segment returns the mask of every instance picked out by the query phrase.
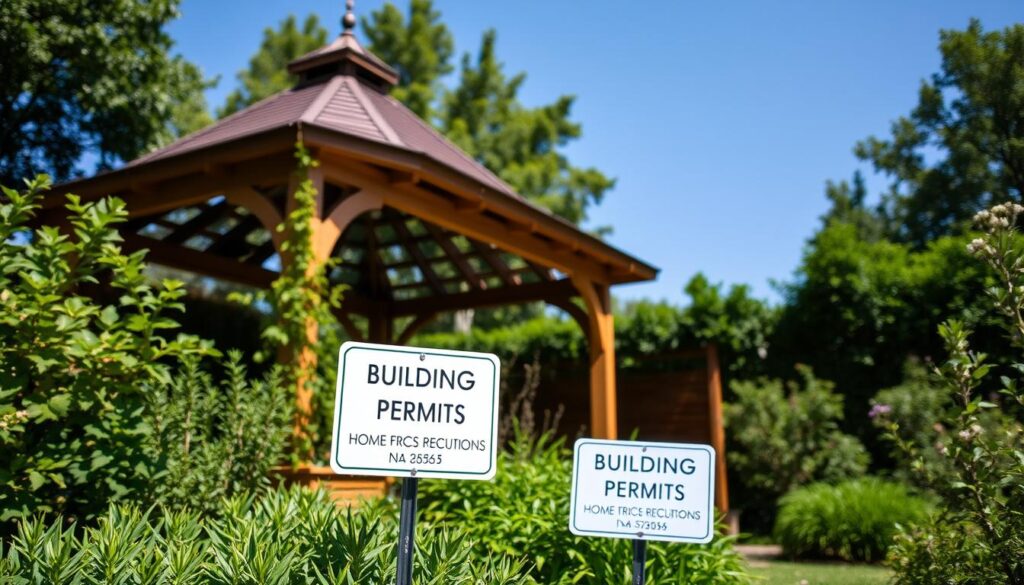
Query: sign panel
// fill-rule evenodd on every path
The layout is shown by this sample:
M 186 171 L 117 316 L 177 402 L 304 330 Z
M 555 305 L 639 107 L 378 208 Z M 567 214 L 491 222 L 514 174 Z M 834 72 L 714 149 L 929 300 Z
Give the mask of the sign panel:
M 576 535 L 698 543 L 710 543 L 714 534 L 714 485 L 715 453 L 712 447 L 705 445 L 581 439 L 575 443 L 570 520 L 570 531 Z
M 491 479 L 495 473 L 500 362 L 496 356 L 489 354 L 347 342 L 340 349 L 330 467 L 338 474 L 461 479 Z

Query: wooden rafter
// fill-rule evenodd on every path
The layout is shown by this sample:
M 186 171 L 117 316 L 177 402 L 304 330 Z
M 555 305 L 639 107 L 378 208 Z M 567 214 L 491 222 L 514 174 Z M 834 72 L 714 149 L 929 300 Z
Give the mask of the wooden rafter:
M 433 224 L 422 220 L 422 224 L 447 256 L 450 261 L 456 266 L 463 278 L 472 287 L 478 290 L 482 290 L 487 288 L 486 283 L 472 268 L 469 264 L 465 256 L 452 241 L 449 235 Z
M 473 239 L 468 239 L 475 248 L 483 259 L 491 266 L 495 273 L 499 275 L 505 286 L 515 286 L 521 284 L 521 280 L 517 274 L 513 273 L 494 248 L 489 245 Z
M 399 216 L 392 218 L 391 225 L 395 231 L 399 241 L 414 260 L 418 268 L 425 278 L 430 287 L 436 295 L 442 296 L 446 294 L 446 290 L 431 265 L 431 261 L 427 259 L 418 245 L 412 242 L 412 235 L 405 223 L 405 219 Z
M 256 248 L 245 263 L 250 264 L 261 265 L 276 253 L 276 247 L 272 239 L 268 239 L 268 240 Z
M 443 312 L 474 308 L 542 301 L 549 302 L 553 299 L 563 299 L 576 294 L 576 290 L 567 278 L 557 281 L 532 283 L 511 287 L 505 287 L 454 294 L 443 297 L 431 297 L 394 301 L 391 306 L 393 315 L 397 317 L 434 312 Z
M 529 268 L 543 281 L 549 281 L 554 280 L 554 276 L 552 270 L 534 262 L 528 260 L 524 260 Z
M 261 227 L 259 220 L 253 216 L 248 216 L 240 220 L 238 224 L 225 234 L 220 237 L 205 251 L 212 254 L 223 255 L 227 254 L 232 250 L 244 245 L 246 237 L 252 232 Z
M 124 248 L 131 251 L 149 249 L 147 258 L 155 263 L 233 282 L 259 287 L 268 287 L 278 275 L 261 267 L 177 245 L 169 244 L 147 237 L 127 233 L 122 235 Z
M 199 213 L 192 218 L 175 228 L 173 232 L 162 239 L 163 242 L 171 244 L 178 244 L 183 243 L 207 228 L 222 217 L 228 206 L 226 200 L 222 200 L 213 205 L 204 206 Z

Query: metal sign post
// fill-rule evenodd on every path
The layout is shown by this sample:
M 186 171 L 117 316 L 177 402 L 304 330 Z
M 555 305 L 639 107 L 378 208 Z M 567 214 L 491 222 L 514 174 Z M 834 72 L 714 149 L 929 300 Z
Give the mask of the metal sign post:
M 633 539 L 633 559 L 632 572 L 633 576 L 632 585 L 645 585 L 646 581 L 646 541 L 641 539 Z
M 397 578 L 396 585 L 412 585 L 412 569 L 415 546 L 415 529 L 417 509 L 418 477 L 408 477 L 403 480 L 401 500 L 399 538 L 397 560 Z
M 403 477 L 396 578 L 397 585 L 412 585 L 418 486 L 419 478 L 442 478 L 464 480 L 491 480 L 496 470 L 500 361 L 492 354 L 347 342 L 340 347 L 330 468 L 337 474 Z
M 647 546 L 648 540 L 704 544 L 714 539 L 714 449 L 707 445 L 695 444 L 580 439 L 575 443 L 569 527 L 575 535 L 629 539 L 633 542 L 632 585 L 645 585 Z

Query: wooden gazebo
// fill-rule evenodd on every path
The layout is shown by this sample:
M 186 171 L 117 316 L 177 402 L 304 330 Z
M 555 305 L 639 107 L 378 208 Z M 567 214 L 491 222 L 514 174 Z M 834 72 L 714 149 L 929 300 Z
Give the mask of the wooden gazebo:
M 126 200 L 132 219 L 121 228 L 127 249 L 148 249 L 153 262 L 229 281 L 267 287 L 277 276 L 281 265 L 279 224 L 289 209 L 297 182 L 293 153 L 299 141 L 321 162 L 309 175 L 318 191 L 318 210 L 312 226 L 316 261 L 341 258 L 330 279 L 351 285 L 338 318 L 353 339 L 400 344 L 440 313 L 478 307 L 542 301 L 565 310 L 586 330 L 590 346 L 590 430 L 595 437 L 613 438 L 617 435 L 614 339 L 609 286 L 655 278 L 656 269 L 592 236 L 530 202 L 387 94 L 398 78 L 394 70 L 360 45 L 353 33 L 354 19 L 347 13 L 344 33 L 331 43 L 289 64 L 299 83 L 209 127 L 107 173 L 61 185 L 47 197 L 47 208 L 63 206 L 64 194 L 74 192 L 87 199 L 113 194 Z M 300 413 L 309 411 L 310 396 L 296 396 Z M 408 324 L 395 331 L 395 322 Z

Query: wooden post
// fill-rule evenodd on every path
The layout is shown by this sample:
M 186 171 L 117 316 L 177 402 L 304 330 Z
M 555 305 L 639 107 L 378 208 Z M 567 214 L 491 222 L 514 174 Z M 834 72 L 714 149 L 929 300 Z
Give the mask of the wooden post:
M 300 375 L 296 382 L 296 404 L 293 435 L 296 446 L 301 443 L 312 416 L 312 390 L 309 383 L 317 364 L 317 357 L 314 348 L 318 341 L 319 327 L 315 319 L 309 318 L 305 325 L 305 339 L 300 348 L 293 347 L 289 348 L 287 358 L 296 360 Z M 305 177 L 294 175 L 290 179 L 285 211 L 289 214 L 297 208 L 295 193 L 307 179 L 311 181 L 316 192 L 314 213 L 311 219 L 310 244 L 313 250 L 313 258 L 306 272 L 307 276 L 314 274 L 326 262 L 331 250 L 322 240 L 323 195 L 324 189 L 323 173 L 317 168 L 310 168 Z M 285 264 L 292 261 L 290 254 L 281 254 L 282 272 Z
M 722 392 L 720 367 L 716 345 L 712 343 L 708 345 L 706 349 L 709 415 L 708 419 L 711 443 L 716 453 L 716 470 L 715 503 L 720 512 L 728 514 L 729 509 L 728 486 L 726 472 L 727 467 L 726 462 L 725 437 L 722 409 Z
M 384 307 L 377 307 L 368 317 L 368 334 L 367 339 L 370 343 L 391 344 L 393 339 L 393 320 Z
M 338 240 L 348 225 L 364 212 L 381 209 L 382 201 L 380 194 L 362 191 L 345 198 L 328 211 L 324 211 L 324 176 L 321 168 L 317 167 L 309 170 L 308 176 L 317 192 L 315 215 L 312 220 L 311 241 L 314 259 L 308 270 L 309 275 L 320 269 L 329 259 Z M 296 396 L 296 413 L 294 433 L 297 440 L 304 435 L 312 413 L 312 393 L 308 386 L 306 378 L 297 381 Z M 316 353 L 313 348 L 318 341 L 318 325 L 313 319 L 306 324 L 306 342 L 302 349 L 294 359 L 298 359 L 301 371 L 310 372 L 315 370 L 317 363 Z M 294 176 L 289 186 L 287 209 L 295 209 L 294 192 L 305 178 Z M 282 254 L 282 263 L 289 261 Z
M 573 282 L 580 294 L 587 309 L 588 319 L 587 333 L 589 344 L 590 366 L 590 391 L 591 433 L 595 438 L 617 439 L 616 364 L 614 342 L 614 327 L 609 289 L 608 285 L 574 277 Z

